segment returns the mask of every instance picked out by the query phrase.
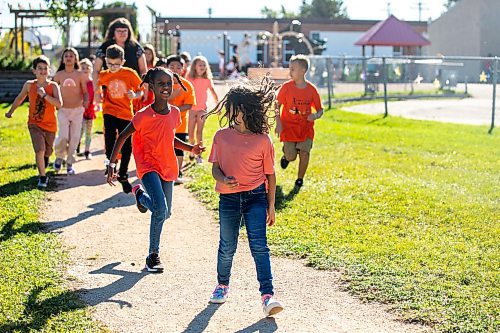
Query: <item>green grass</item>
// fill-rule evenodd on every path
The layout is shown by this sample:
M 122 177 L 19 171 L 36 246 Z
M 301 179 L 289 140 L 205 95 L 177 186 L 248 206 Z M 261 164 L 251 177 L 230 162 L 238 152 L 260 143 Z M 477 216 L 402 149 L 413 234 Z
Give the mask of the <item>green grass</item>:
M 500 225 L 499 221 L 500 141 L 497 134 L 487 135 L 487 128 L 410 120 L 394 117 L 383 118 L 331 110 L 316 125 L 316 137 L 304 186 L 298 193 L 293 189 L 298 164 L 293 161 L 285 172 L 277 166 L 278 191 L 277 200 L 277 224 L 269 230 L 269 241 L 275 254 L 303 258 L 313 267 L 341 271 L 348 290 L 362 299 L 388 303 L 405 321 L 426 324 L 441 332 L 498 332 L 500 328 L 499 309 Z M 208 164 L 190 171 L 195 179 L 187 186 L 214 210 L 217 205 L 217 196 L 213 190 L 214 185 Z M 205 135 L 208 145 L 217 125 L 215 119 L 209 119 Z M 281 156 L 281 146 L 276 142 L 277 162 Z
M 5 105 L 0 107 L 0 285 L 0 332 L 102 332 L 100 325 L 92 321 L 85 304 L 65 286 L 63 275 L 68 258 L 56 234 L 44 233 L 39 218 L 39 212 L 46 199 L 45 193 L 36 189 L 37 173 L 34 163 L 34 155 L 26 124 L 28 107 L 24 106 L 17 110 L 12 119 L 5 119 L 4 114 L 8 109 Z

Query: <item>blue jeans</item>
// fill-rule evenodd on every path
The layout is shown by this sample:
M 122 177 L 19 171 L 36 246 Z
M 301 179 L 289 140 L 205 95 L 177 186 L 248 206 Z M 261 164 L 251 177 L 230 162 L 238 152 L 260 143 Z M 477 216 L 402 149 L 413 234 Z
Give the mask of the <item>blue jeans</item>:
M 229 194 L 221 194 L 219 204 L 220 228 L 220 239 L 218 252 L 217 271 L 218 284 L 229 285 L 232 264 L 234 255 L 236 250 L 241 222 L 243 221 L 246 227 L 250 249 L 256 266 L 257 276 L 260 286 L 261 295 L 266 294 L 274 294 L 273 290 L 270 260 L 270 253 L 267 245 L 266 228 L 266 223 L 268 202 L 264 183 L 253 190 Z
M 142 176 L 141 180 L 146 190 L 138 199 L 140 203 L 151 211 L 150 238 L 149 253 L 159 253 L 159 246 L 161 233 L 164 221 L 170 217 L 171 213 L 173 190 L 173 181 L 163 181 L 156 172 L 149 172 Z

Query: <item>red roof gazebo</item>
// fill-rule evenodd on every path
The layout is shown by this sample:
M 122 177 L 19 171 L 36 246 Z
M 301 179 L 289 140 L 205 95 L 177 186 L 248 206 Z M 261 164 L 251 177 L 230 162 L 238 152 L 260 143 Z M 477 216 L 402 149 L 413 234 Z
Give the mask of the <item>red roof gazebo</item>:
M 422 46 L 430 45 L 430 41 L 414 30 L 408 23 L 401 21 L 391 14 L 387 19 L 376 24 L 365 33 L 355 44 L 362 46 L 362 55 L 365 56 L 365 46 L 372 46 L 372 56 L 374 56 L 374 46 L 384 46 L 403 47 L 403 55 L 414 55 L 414 51 L 418 47 L 420 50 Z

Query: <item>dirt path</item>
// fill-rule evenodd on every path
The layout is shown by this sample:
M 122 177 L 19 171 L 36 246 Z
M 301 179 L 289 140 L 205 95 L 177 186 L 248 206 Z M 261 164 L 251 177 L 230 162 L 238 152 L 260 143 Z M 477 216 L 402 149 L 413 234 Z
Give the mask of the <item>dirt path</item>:
M 175 186 L 173 216 L 164 226 L 161 242 L 161 253 L 165 268 L 164 274 L 149 274 L 142 271 L 148 246 L 149 214 L 140 214 L 136 208 L 133 197 L 120 192 L 121 187 L 112 188 L 103 182 L 103 156 L 101 151 L 90 161 L 81 161 L 76 164 L 77 175 L 69 177 L 63 175 L 57 176 L 59 190 L 50 194 L 44 217 L 49 229 L 60 234 L 70 250 L 72 262 L 68 272 L 74 286 L 85 302 L 92 306 L 94 317 L 116 332 L 351 332 L 423 332 L 422 327 L 401 323 L 380 304 L 365 304 L 342 291 L 338 273 L 319 271 L 304 266 L 302 262 L 278 258 L 272 260 L 277 295 L 286 307 L 275 319 L 264 319 L 260 307 L 258 289 L 253 262 L 245 239 L 241 239 L 234 265 L 230 297 L 227 303 L 221 306 L 209 305 L 207 301 L 216 283 L 216 259 L 218 240 L 218 226 L 208 211 L 182 186 Z M 95 146 L 102 146 L 100 140 L 94 140 Z

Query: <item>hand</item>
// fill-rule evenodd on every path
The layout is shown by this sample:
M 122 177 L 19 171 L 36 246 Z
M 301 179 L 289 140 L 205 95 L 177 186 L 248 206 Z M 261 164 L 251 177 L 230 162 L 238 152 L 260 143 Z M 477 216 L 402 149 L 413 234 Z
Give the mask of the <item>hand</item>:
M 117 176 L 115 172 L 115 168 L 108 165 L 107 168 L 107 183 L 111 186 L 117 186 L 114 184 L 114 180 L 115 180 Z
M 276 222 L 275 217 L 275 209 L 274 204 L 273 206 L 268 208 L 267 211 L 267 218 L 266 222 L 268 226 L 273 226 L 275 223 Z
M 198 155 L 205 151 L 206 149 L 207 148 L 202 145 L 202 141 L 200 141 L 200 142 L 193 146 L 193 148 L 191 150 L 192 153 L 196 155 Z
M 276 125 L 275 132 L 277 136 L 278 137 L 279 137 L 282 131 L 283 130 L 282 125 L 281 123 L 277 123 Z
M 96 93 L 94 97 L 94 101 L 96 105 L 100 105 L 102 101 L 102 98 L 101 93 Z
M 38 87 L 37 90 L 38 95 L 42 97 L 42 96 L 47 95 L 45 89 L 42 87 Z
M 232 176 L 225 176 L 223 180 L 224 184 L 231 189 L 236 189 L 239 185 L 238 181 Z
M 129 99 L 135 99 L 137 97 L 136 93 L 132 90 L 128 90 L 127 95 Z
M 311 114 L 308 115 L 307 120 L 311 122 L 314 122 L 317 118 L 316 114 L 311 113 Z
M 7 118 L 12 118 L 13 111 L 12 110 L 7 112 L 5 114 L 6 119 Z

